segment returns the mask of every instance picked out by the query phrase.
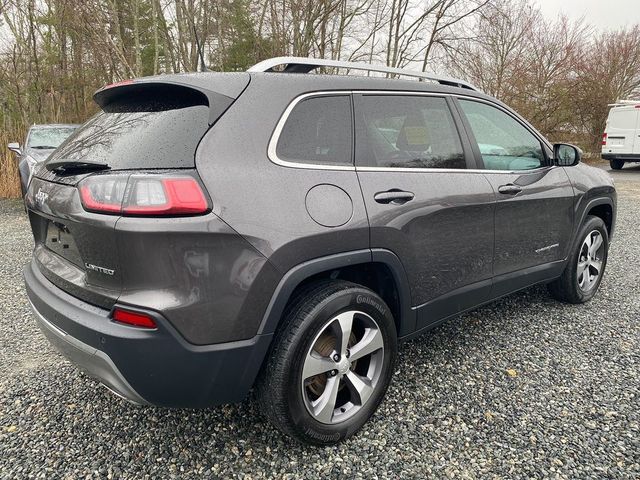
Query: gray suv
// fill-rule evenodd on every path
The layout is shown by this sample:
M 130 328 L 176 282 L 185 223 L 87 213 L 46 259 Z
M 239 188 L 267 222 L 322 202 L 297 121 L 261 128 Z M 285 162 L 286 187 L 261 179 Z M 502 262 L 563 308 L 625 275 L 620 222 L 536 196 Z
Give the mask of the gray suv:
M 298 58 L 265 60 L 244 73 L 205 73 L 151 77 L 110 85 L 94 95 L 102 111 L 86 123 L 37 170 L 25 197 L 36 246 L 24 273 L 27 293 L 42 331 L 62 353 L 116 394 L 137 403 L 171 407 L 202 407 L 243 400 L 252 388 L 266 417 L 285 433 L 310 444 L 331 444 L 353 435 L 377 409 L 391 380 L 399 341 L 411 338 L 458 314 L 534 284 L 545 283 L 555 298 L 575 304 L 592 299 L 603 277 L 616 216 L 616 192 L 608 174 L 580 163 L 580 150 L 567 144 L 552 145 L 515 112 L 460 80 L 367 65 Z M 422 81 L 309 73 L 318 67 L 370 70 L 418 78 Z

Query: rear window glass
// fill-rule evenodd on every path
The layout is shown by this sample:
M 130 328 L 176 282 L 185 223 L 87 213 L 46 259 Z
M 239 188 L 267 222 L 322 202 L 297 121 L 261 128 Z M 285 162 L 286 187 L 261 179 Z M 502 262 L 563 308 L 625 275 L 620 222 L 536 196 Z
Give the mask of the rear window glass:
M 172 99 L 169 103 L 156 100 L 147 100 L 135 103 L 121 102 L 107 105 L 104 110 L 80 127 L 59 150 L 50 157 L 49 161 L 85 161 L 106 163 L 113 169 L 163 168 L 189 168 L 195 165 L 195 151 L 200 140 L 208 129 L 209 107 L 205 104 L 198 104 L 191 99 L 185 103 Z
M 295 106 L 288 118 L 278 140 L 276 151 L 278 158 L 282 160 L 299 163 L 337 165 L 352 165 L 352 122 L 350 97 L 346 95 L 340 96 L 327 96 L 315 97 L 303 100 Z

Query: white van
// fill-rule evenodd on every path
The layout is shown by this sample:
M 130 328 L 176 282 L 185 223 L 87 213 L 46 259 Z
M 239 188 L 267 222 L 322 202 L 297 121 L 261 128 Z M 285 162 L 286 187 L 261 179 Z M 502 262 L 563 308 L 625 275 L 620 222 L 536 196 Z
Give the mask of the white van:
M 605 132 L 602 141 L 602 158 L 609 161 L 612 169 L 617 170 L 621 169 L 625 162 L 640 162 L 640 100 L 636 101 L 626 100 L 618 103 L 609 105 L 611 107 L 606 124 Z

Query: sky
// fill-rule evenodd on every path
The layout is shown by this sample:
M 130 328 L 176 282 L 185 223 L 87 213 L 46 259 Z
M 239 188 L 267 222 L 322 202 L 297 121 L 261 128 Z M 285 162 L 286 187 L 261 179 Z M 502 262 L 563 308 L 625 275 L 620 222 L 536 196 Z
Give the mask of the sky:
M 550 18 L 556 18 L 560 13 L 564 13 L 572 19 L 577 19 L 584 15 L 586 22 L 597 28 L 599 31 L 609 30 L 613 30 L 640 22 L 640 0 L 537 0 L 544 15 Z

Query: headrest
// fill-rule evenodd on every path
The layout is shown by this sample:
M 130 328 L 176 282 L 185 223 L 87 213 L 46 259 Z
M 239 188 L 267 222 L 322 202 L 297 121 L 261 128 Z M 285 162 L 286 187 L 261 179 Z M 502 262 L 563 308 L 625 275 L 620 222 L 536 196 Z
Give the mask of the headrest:
M 427 151 L 429 147 L 429 141 L 427 128 L 422 114 L 418 113 L 412 113 L 406 117 L 397 139 L 396 144 L 397 148 L 404 151 L 421 152 Z

